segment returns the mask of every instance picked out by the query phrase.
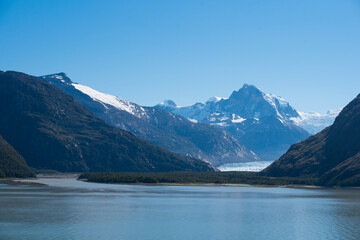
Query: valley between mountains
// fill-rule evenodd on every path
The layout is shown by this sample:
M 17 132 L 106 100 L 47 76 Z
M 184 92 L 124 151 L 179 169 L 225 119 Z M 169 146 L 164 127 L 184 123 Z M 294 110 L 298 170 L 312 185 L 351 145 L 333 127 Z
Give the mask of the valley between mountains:
M 203 103 L 199 103 L 186 107 L 179 107 L 173 101 L 168 100 L 154 107 L 140 106 L 125 100 L 119 97 L 100 92 L 87 86 L 74 82 L 63 72 L 40 77 L 72 96 L 97 116 L 114 126 L 131 132 L 146 140 L 179 154 L 191 156 L 211 163 L 216 167 L 227 163 L 250 162 L 262 160 L 267 161 L 273 161 L 280 157 L 292 144 L 300 141 L 310 136 L 309 130 L 315 133 L 332 124 L 337 112 L 323 115 L 315 113 L 306 114 L 295 110 L 286 100 L 271 94 L 265 93 L 254 86 L 245 84 L 240 90 L 234 91 L 228 99 L 214 97 Z M 305 129 L 301 126 L 309 126 Z
M 9 71 L 0 73 L 0 122 L 1 146 L 0 177 L 19 177 L 34 176 L 34 172 L 46 169 L 64 172 L 151 172 L 196 171 L 215 172 L 216 168 L 228 163 L 275 162 L 259 174 L 265 177 L 300 177 L 319 179 L 320 185 L 357 185 L 360 146 L 356 146 L 359 121 L 358 97 L 343 109 L 330 111 L 325 114 L 300 112 L 295 109 L 283 98 L 263 91 L 255 86 L 246 84 L 226 98 L 213 97 L 206 101 L 187 106 L 178 106 L 171 99 L 152 107 L 136 105 L 119 97 L 100 92 L 92 88 L 72 81 L 64 72 L 36 77 L 22 73 Z

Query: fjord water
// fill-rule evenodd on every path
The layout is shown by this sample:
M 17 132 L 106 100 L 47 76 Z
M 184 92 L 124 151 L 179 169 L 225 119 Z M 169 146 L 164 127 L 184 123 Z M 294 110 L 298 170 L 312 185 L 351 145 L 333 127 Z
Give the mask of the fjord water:
M 195 186 L 154 186 L 101 184 L 82 182 L 75 179 L 40 179 L 35 181 L 48 184 L 48 186 L 16 186 L 0 185 L 0 240 L 51 239 L 124 239 L 128 240 L 147 239 L 204 239 L 208 240 L 215 239 L 360 239 L 360 189 L 303 189 L 272 187 L 267 188 L 257 187 Z

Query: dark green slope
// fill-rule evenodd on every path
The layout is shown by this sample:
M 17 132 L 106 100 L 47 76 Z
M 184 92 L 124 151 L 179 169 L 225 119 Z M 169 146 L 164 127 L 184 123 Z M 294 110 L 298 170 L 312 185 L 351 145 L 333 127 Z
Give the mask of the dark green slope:
M 35 175 L 29 168 L 22 156 L 9 144 L 4 140 L 2 136 L 0 136 L 0 178 L 11 177 L 34 177 Z
M 282 157 L 263 171 L 263 173 L 269 176 L 280 176 L 299 177 L 310 176 L 319 178 L 322 185 L 333 185 L 356 186 L 360 186 L 360 95 L 359 95 L 346 106 L 335 120 L 334 124 L 321 132 L 308 138 L 304 141 L 293 145 Z
M 30 166 L 39 169 L 53 169 L 66 172 L 71 171 L 181 171 L 185 170 L 200 171 L 214 171 L 209 164 L 196 159 L 180 156 L 158 147 L 145 141 L 126 131 L 118 129 L 109 125 L 94 115 L 72 97 L 48 83 L 38 78 L 17 72 L 0 72 L 0 133 L 25 159 Z

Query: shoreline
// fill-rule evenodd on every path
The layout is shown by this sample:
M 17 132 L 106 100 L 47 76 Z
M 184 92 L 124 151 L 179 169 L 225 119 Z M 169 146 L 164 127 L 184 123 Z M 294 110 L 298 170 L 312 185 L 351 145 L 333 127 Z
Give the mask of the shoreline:
M 20 179 L 14 178 L 12 179 L 0 179 L 0 184 L 5 184 L 11 186 L 30 186 L 48 186 L 45 184 L 36 182 L 28 181 L 26 180 L 35 180 L 38 178 L 34 178 Z
M 147 186 L 193 186 L 224 187 L 224 186 L 229 187 L 255 187 L 272 188 L 270 187 L 277 188 L 285 188 L 306 189 L 351 189 L 360 190 L 360 187 L 332 186 L 307 185 L 296 184 L 280 185 L 272 185 L 258 184 L 260 185 L 254 184 L 245 184 L 247 183 L 239 184 L 223 183 L 219 184 L 213 183 L 116 183 L 94 182 L 88 181 L 85 179 L 76 179 L 79 181 L 102 184 L 123 185 Z
M 79 179 L 74 175 L 58 176 L 51 176 L 47 175 L 43 176 L 40 176 L 36 178 L 28 178 L 24 179 L 16 178 L 0 179 L 0 184 L 5 184 L 11 186 L 49 186 L 46 184 L 30 181 L 27 180 L 37 180 L 42 178 L 59 179 L 73 178 L 79 181 L 91 183 L 121 185 L 147 186 L 195 186 L 202 187 L 200 186 L 207 187 L 263 187 L 270 188 L 268 187 L 281 188 L 297 188 L 310 189 L 314 189 L 329 188 L 325 187 L 313 185 L 265 185 L 261 184 L 261 185 L 241 183 L 237 184 L 227 183 L 172 183 L 114 183 L 94 182 L 88 181 L 85 179 Z M 343 186 L 339 188 L 344 188 Z
M 47 186 L 47 184 L 40 183 L 31 181 L 28 180 L 37 180 L 41 178 L 60 179 L 72 178 L 76 179 L 78 178 L 80 174 L 78 173 L 62 173 L 60 174 L 37 174 L 35 178 L 5 178 L 1 179 L 0 177 L 0 184 L 6 184 L 12 186 L 21 185 L 40 186 Z
M 85 173 L 80 175 L 78 179 L 90 182 L 101 183 L 139 185 L 166 185 L 201 186 L 236 186 L 243 187 L 247 186 L 268 187 L 318 188 L 327 187 L 318 185 L 318 178 L 294 178 L 286 177 L 278 178 L 263 176 L 256 172 L 164 172 L 146 173 L 128 172 L 130 173 L 122 172 L 104 172 L 102 173 Z
M 262 185 L 241 183 L 237 184 L 227 183 L 218 183 L 220 184 L 214 183 L 115 183 L 95 182 L 89 181 L 86 179 L 76 179 L 79 181 L 102 184 L 121 185 L 147 186 L 191 186 L 218 187 L 261 187 L 272 188 L 270 187 L 279 188 L 291 188 L 312 189 L 318 189 L 339 188 L 358 188 L 356 187 L 328 187 L 313 185 L 298 185 L 294 184 L 284 185 Z
M 324 186 L 315 185 L 297 184 L 259 184 L 237 183 L 182 183 L 165 183 L 167 182 L 159 183 L 145 183 L 139 182 L 135 183 L 109 182 L 103 182 L 89 181 L 86 179 L 79 179 L 80 174 L 76 173 L 72 173 L 70 174 L 40 174 L 35 178 L 24 178 L 26 179 L 18 178 L 8 178 L 0 179 L 0 184 L 5 184 L 11 186 L 49 186 L 43 183 L 35 182 L 32 180 L 45 179 L 47 178 L 52 179 L 63 179 L 70 178 L 75 179 L 79 181 L 91 183 L 108 184 L 125 185 L 129 185 L 152 186 L 179 186 L 218 187 L 246 187 L 281 188 L 287 188 L 310 189 L 353 189 L 360 190 L 360 187 Z

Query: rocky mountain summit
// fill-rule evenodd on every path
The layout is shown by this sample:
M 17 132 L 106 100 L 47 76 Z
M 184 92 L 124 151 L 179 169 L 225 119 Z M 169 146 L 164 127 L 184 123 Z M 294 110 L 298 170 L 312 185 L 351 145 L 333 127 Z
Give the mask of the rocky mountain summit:
M 155 107 L 164 109 L 183 116 L 193 121 L 218 126 L 228 131 L 249 149 L 256 153 L 261 159 L 269 161 L 275 160 L 283 154 L 292 144 L 305 139 L 310 135 L 306 130 L 296 125 L 292 119 L 296 119 L 301 117 L 299 113 L 283 98 L 265 92 L 252 85 L 244 84 L 242 88 L 232 93 L 229 98 L 224 98 L 214 97 L 203 103 L 196 103 L 190 106 L 182 107 L 176 105 L 173 101 L 167 100 Z

